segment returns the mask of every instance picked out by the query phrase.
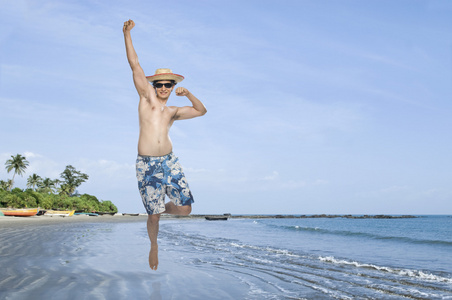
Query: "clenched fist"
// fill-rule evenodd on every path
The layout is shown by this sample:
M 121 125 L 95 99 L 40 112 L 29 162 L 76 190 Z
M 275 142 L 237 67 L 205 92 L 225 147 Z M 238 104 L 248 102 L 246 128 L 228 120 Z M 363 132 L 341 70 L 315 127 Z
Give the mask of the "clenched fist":
M 128 21 L 124 22 L 123 31 L 124 33 L 131 30 L 135 25 L 134 21 L 129 19 Z
M 177 96 L 186 96 L 190 93 L 186 88 L 182 87 L 178 87 L 175 92 Z

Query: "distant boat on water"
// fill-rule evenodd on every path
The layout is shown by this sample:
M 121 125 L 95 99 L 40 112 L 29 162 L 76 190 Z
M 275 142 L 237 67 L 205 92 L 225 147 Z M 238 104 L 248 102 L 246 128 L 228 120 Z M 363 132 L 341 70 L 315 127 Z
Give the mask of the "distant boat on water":
M 37 214 L 39 210 L 38 208 L 32 208 L 30 209 L 0 209 L 5 216 L 11 216 L 26 217 L 33 216 Z
M 139 216 L 139 214 L 137 213 L 132 213 L 134 214 L 130 213 L 122 213 L 123 216 Z

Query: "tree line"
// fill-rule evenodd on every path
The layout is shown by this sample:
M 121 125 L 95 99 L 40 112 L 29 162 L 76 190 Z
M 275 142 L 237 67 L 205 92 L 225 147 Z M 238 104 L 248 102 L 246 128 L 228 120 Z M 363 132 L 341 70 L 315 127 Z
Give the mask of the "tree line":
M 14 180 L 16 175 L 23 176 L 29 164 L 25 156 L 17 154 L 6 161 L 5 166 L 8 173 L 13 172 L 12 179 L 5 180 L 0 180 L 0 207 L 12 207 L 16 208 L 37 207 L 44 209 L 74 209 L 78 211 L 90 212 L 94 211 L 105 212 L 117 212 L 117 207 L 110 201 L 100 201 L 94 196 L 87 194 L 79 195 L 77 189 L 80 185 L 88 180 L 89 176 L 77 170 L 72 165 L 67 165 L 65 169 L 60 175 L 61 179 L 57 179 L 43 178 L 36 174 L 30 175 L 27 180 L 27 189 L 14 188 Z

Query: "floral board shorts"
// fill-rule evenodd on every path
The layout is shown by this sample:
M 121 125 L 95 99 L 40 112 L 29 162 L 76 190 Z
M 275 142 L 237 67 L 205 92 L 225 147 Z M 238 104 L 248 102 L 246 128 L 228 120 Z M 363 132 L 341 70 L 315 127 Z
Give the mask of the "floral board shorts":
M 190 205 L 194 202 L 192 194 L 190 190 L 184 174 L 177 157 L 172 153 L 162 156 L 144 156 L 138 155 L 136 163 L 136 174 L 138 182 L 138 187 L 146 210 L 149 215 L 163 213 L 165 210 L 165 193 L 175 205 L 179 206 Z

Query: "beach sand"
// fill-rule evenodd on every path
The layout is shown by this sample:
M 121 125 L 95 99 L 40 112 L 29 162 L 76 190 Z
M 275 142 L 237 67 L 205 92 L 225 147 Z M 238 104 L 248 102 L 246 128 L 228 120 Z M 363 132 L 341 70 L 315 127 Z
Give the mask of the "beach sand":
M 157 271 L 149 270 L 148 259 L 150 244 L 146 228 L 147 215 L 133 216 L 116 216 L 30 217 L 0 217 L 0 299 L 222 299 L 379 299 L 451 299 L 450 252 L 450 217 L 436 217 L 399 220 L 361 220 L 323 218 L 301 219 L 235 219 L 225 222 L 206 221 L 201 215 L 183 218 L 162 216 L 159 237 L 159 267 Z M 395 228 L 399 234 L 404 227 L 406 232 L 399 236 L 394 234 Z M 425 233 L 413 235 L 417 229 Z M 439 235 L 444 239 L 437 241 Z
M 126 222 L 146 222 L 147 218 L 147 215 L 141 214 L 138 216 L 125 216 L 121 214 L 117 214 L 113 216 L 108 215 L 98 216 L 76 215 L 68 217 L 56 216 L 42 216 L 20 217 L 14 217 L 10 216 L 0 217 L 0 228 L 5 228 L 14 227 L 21 226 L 19 227 L 33 226 L 50 225 L 57 224 L 80 223 L 104 223 L 113 222 L 117 223 Z
M 0 299 L 239 299 L 248 292 L 248 287 L 235 281 L 236 279 L 220 270 L 212 272 L 178 263 L 184 259 L 183 254 L 176 253 L 163 241 L 159 243 L 159 268 L 156 272 L 149 269 L 147 258 L 149 250 L 149 242 L 146 230 L 146 215 L 134 216 L 92 216 L 54 217 L 37 216 L 31 217 L 0 217 Z

